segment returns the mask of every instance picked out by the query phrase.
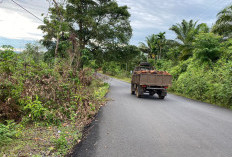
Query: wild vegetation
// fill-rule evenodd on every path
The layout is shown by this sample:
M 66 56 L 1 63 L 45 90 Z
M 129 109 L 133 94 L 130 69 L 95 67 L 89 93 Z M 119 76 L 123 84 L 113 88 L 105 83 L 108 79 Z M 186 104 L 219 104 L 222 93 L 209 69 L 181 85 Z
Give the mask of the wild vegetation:
M 173 85 L 169 90 L 175 93 L 199 100 L 216 104 L 227 107 L 232 107 L 232 53 L 231 24 L 231 6 L 227 7 L 218 14 L 218 19 L 213 27 L 209 28 L 204 22 L 200 24 L 192 20 L 188 21 L 184 20 L 180 23 L 175 24 L 169 29 L 177 35 L 175 40 L 166 39 L 164 31 L 147 37 L 146 43 L 140 43 L 139 46 L 129 45 L 129 41 L 132 35 L 132 31 L 129 20 L 130 14 L 127 6 L 120 6 L 113 0 L 81 0 L 77 1 L 71 0 L 52 0 L 48 15 L 44 19 L 44 24 L 39 27 L 45 34 L 39 44 L 27 44 L 23 53 L 15 53 L 13 47 L 4 45 L 0 51 L 0 156 L 8 155 L 13 156 L 63 156 L 81 139 L 83 127 L 90 123 L 99 109 L 106 101 L 104 97 L 107 92 L 109 85 L 103 82 L 102 76 L 95 72 L 99 71 L 120 78 L 130 78 L 132 69 L 142 61 L 148 61 L 158 69 L 167 71 L 173 75 Z
M 0 52 L 0 57 L 1 61 L 0 66 L 0 117 L 1 123 L 0 127 L 1 151 L 0 155 L 7 154 L 15 155 L 15 153 L 28 156 L 31 154 L 37 153 L 41 155 L 59 153 L 54 156 L 65 154 L 75 142 L 81 138 L 81 131 L 84 126 L 88 124 L 105 101 L 104 96 L 106 93 L 108 88 L 108 84 L 104 83 L 100 77 L 92 70 L 87 68 L 79 70 L 76 75 L 67 63 L 65 59 L 60 59 L 55 68 L 49 65 L 43 61 L 43 54 L 38 51 L 38 47 L 35 45 L 27 45 L 25 51 L 19 54 L 13 52 L 11 47 L 5 47 L 5 50 Z M 41 150 L 37 146 L 37 144 L 41 145 L 45 141 L 44 145 L 42 147 L 46 150 Z M 61 141 L 55 141 L 56 137 Z M 15 149 L 6 149 L 12 147 Z M 51 147 L 51 151 L 47 149 Z
M 165 36 L 165 32 L 161 32 L 157 34 L 153 34 L 147 37 L 145 43 L 140 43 L 138 47 L 142 53 L 140 57 L 141 60 L 150 62 L 156 69 L 167 71 L 173 75 L 173 85 L 169 90 L 169 91 L 180 95 L 198 100 L 215 104 L 229 108 L 232 108 L 232 56 L 231 45 L 232 41 L 231 36 L 231 6 L 229 6 L 218 13 L 218 18 L 215 24 L 212 28 L 208 27 L 206 23 L 200 23 L 192 20 L 188 21 L 184 20 L 171 26 L 169 30 L 176 34 L 176 40 L 168 39 Z M 108 69 L 108 74 L 114 73 L 116 78 L 121 78 L 129 83 L 131 75 L 127 71 L 127 80 L 125 76 L 119 76 L 114 70 L 119 68 L 114 67 L 113 70 Z M 120 71 L 126 71 L 122 66 Z M 117 65 L 113 64 L 112 67 Z
M 44 24 L 39 27 L 44 33 L 44 37 L 39 44 L 28 44 L 23 52 L 19 53 L 14 53 L 14 47 L 3 45 L 0 51 L 0 139 L 0 156 L 30 156 L 34 155 L 43 156 L 63 156 L 69 152 L 74 144 L 78 143 L 82 136 L 83 127 L 89 124 L 99 109 L 106 101 L 104 97 L 107 92 L 109 85 L 103 82 L 103 76 L 97 74 L 95 70 L 105 63 L 105 67 L 113 62 L 117 58 L 121 63 L 125 63 L 124 56 L 131 60 L 139 53 L 137 47 L 128 45 L 129 40 L 132 32 L 129 20 L 130 15 L 127 6 L 120 6 L 114 1 L 105 0 L 97 1 L 75 1 L 71 0 L 67 1 L 59 1 L 53 0 L 49 9 L 49 13 L 44 19 Z M 115 56 L 116 51 L 121 52 Z
M 176 40 L 161 39 L 165 42 L 162 54 L 162 58 L 156 56 L 160 53 L 159 49 L 160 45 L 158 43 L 160 33 L 156 35 L 153 35 L 147 38 L 147 48 L 141 43 L 140 48 L 144 53 L 148 54 L 148 61 L 160 70 L 165 70 L 169 72 L 173 75 L 173 86 L 168 90 L 184 96 L 202 101 L 208 102 L 222 106 L 232 108 L 232 56 L 231 45 L 232 41 L 230 33 L 231 33 L 231 6 L 227 7 L 218 14 L 218 19 L 212 29 L 210 28 L 204 23 L 198 24 L 192 20 L 188 21 L 184 20 L 180 23 L 174 25 L 169 29 L 176 34 Z

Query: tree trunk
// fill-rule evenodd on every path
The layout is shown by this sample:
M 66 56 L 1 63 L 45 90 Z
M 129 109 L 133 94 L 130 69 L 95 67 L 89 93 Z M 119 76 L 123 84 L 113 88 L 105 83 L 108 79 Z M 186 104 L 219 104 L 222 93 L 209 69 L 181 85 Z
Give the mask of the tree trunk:
M 79 50 L 77 52 L 77 66 L 78 70 L 84 69 L 83 68 L 82 55 L 82 51 L 83 51 L 85 47 L 85 43 L 84 39 L 85 39 L 82 35 L 83 29 L 83 25 L 81 20 L 79 23 L 79 27 L 81 34 L 80 32 L 79 41 Z
M 70 64 L 69 62 L 71 68 L 72 68 L 74 76 L 75 76 L 78 74 L 76 73 L 78 68 L 76 67 L 78 67 L 77 60 L 77 56 L 79 47 L 78 43 L 76 39 L 76 34 L 72 32 L 70 35 L 69 39 L 71 42 L 72 43 L 72 47 L 69 51 L 69 60 Z
M 161 59 L 162 49 L 160 46 L 160 50 L 159 61 Z
M 55 51 L 55 62 L 58 57 L 58 53 L 59 39 L 59 35 L 57 33 L 57 39 Z
M 83 64 L 81 59 L 82 57 L 82 52 L 80 52 L 84 49 L 80 48 L 77 52 L 77 69 L 79 70 L 83 69 Z
M 59 36 L 59 31 L 57 34 L 57 39 L 55 40 L 57 40 L 56 44 L 55 53 L 55 62 L 54 67 L 56 67 L 58 55 L 58 50 L 60 37 Z M 59 6 L 57 2 L 55 1 L 57 0 L 53 0 L 54 3 L 56 8 L 59 13 L 60 21 L 63 22 L 63 18 L 61 14 L 60 13 Z M 59 26 L 59 30 L 61 30 L 61 26 Z

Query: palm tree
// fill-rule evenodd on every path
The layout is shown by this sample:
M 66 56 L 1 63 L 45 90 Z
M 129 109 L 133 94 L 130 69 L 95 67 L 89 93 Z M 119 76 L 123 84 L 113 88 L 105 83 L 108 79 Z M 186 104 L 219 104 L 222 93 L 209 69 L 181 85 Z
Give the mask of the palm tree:
M 188 23 L 186 20 L 183 20 L 180 25 L 178 22 L 177 24 L 172 26 L 169 30 L 170 30 L 174 31 L 177 36 L 177 38 L 176 38 L 179 44 L 179 47 L 181 51 L 181 59 L 188 59 L 191 55 L 192 57 L 192 52 L 193 48 L 192 44 L 197 34 L 199 34 L 199 32 L 208 32 L 209 30 L 207 25 L 203 23 L 198 25 L 197 24 L 198 21 L 194 22 L 191 19 Z
M 158 59 L 161 59 L 162 53 L 162 51 L 165 45 L 166 45 L 166 41 L 165 32 L 162 33 L 161 31 L 157 36 L 156 34 L 157 38 L 157 46 L 159 50 Z
M 214 26 L 213 27 L 213 31 L 214 33 L 218 33 L 219 35 L 223 35 L 229 37 L 227 36 L 231 37 L 232 35 L 232 5 L 230 6 L 228 6 L 221 11 L 217 14 L 217 18 L 218 18 Z
M 155 34 L 151 34 L 153 35 L 146 37 L 146 43 L 141 42 L 140 44 L 139 42 L 139 49 L 143 52 L 147 54 L 149 58 L 153 58 L 153 55 L 157 55 L 157 45 L 156 47 L 157 40 L 157 36 Z

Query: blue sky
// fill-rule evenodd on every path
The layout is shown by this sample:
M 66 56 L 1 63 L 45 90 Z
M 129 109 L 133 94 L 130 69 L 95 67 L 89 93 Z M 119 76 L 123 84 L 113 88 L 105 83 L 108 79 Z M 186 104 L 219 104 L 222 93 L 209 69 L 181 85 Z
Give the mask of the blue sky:
M 131 14 L 131 23 L 133 30 L 133 36 L 131 40 L 131 44 L 138 45 L 139 42 L 143 42 L 146 36 L 153 34 L 153 33 L 166 32 L 166 37 L 173 39 L 175 38 L 175 34 L 168 30 L 173 24 L 181 22 L 182 19 L 191 20 L 189 19 L 197 20 L 201 23 L 206 23 L 210 26 L 212 26 L 216 19 L 216 14 L 226 6 L 232 3 L 230 0 L 117 0 L 120 5 L 127 5 Z M 25 43 L 34 41 L 38 40 L 42 38 L 42 32 L 36 28 L 43 23 L 26 12 L 16 5 L 10 0 L 0 0 L 0 45 L 7 44 L 14 46 L 16 48 L 24 48 Z M 48 4 L 48 0 L 14 0 L 38 16 L 42 19 L 41 14 L 43 13 L 47 14 Z

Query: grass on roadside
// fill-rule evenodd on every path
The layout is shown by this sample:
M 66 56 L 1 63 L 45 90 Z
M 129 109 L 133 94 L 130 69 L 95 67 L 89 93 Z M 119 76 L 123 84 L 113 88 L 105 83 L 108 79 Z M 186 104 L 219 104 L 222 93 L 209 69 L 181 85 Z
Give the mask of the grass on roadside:
M 112 77 L 120 80 L 128 83 L 131 83 L 131 78 L 123 77 L 111 76 Z
M 131 83 L 131 77 L 126 77 L 118 76 L 114 76 L 107 74 L 103 74 L 113 78 L 115 78 L 128 83 Z M 97 71 L 102 74 L 104 73 L 101 71 Z
M 41 122 L 37 122 L 29 125 L 22 122 L 18 124 L 10 124 L 11 129 L 6 125 L 1 125 L 5 127 L 0 127 L 0 139 L 3 138 L 8 139 L 9 132 L 14 131 L 14 136 L 13 134 L 7 143 L 0 144 L 0 156 L 6 157 L 11 156 L 54 156 L 65 156 L 69 152 L 70 152 L 74 145 L 80 142 L 82 137 L 82 133 L 84 126 L 91 122 L 92 118 L 86 118 L 84 119 L 74 119 L 60 123 L 59 125 L 54 125 Z M 107 93 L 109 88 L 109 84 L 104 83 L 99 87 L 94 87 L 94 94 L 97 99 L 102 100 L 102 105 L 97 105 L 91 104 L 91 111 L 96 114 L 101 106 L 106 102 L 105 96 Z M 1 133 L 3 133 L 5 132 L 4 137 L 1 136 Z
M 3 146 L 1 148 L 0 156 L 61 156 L 65 154 L 81 137 L 82 136 L 81 131 L 81 130 L 83 126 L 70 122 L 72 123 L 63 123 L 59 126 L 42 126 L 44 125 L 39 123 L 24 127 L 24 126 L 19 124 L 17 127 L 17 131 L 16 136 L 10 143 Z

